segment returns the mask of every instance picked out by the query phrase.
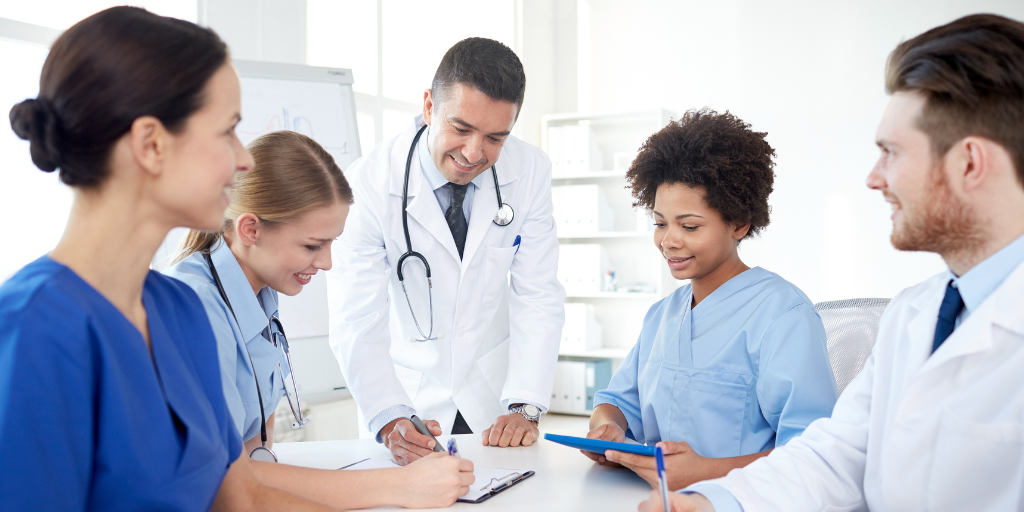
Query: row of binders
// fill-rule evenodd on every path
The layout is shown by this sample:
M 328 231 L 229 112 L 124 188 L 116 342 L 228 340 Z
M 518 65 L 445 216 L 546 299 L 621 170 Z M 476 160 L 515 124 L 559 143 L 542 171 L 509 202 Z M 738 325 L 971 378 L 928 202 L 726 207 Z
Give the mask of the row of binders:
M 592 361 L 557 361 L 554 385 L 549 406 L 549 412 L 568 414 L 590 414 L 594 407 L 594 395 L 599 391 L 607 388 L 611 377 L 611 361 L 607 359 Z
M 593 128 L 589 125 L 573 125 L 553 126 L 548 128 L 547 139 L 548 155 L 552 162 L 552 177 L 583 174 L 601 169 L 603 157 L 602 152 L 597 142 Z

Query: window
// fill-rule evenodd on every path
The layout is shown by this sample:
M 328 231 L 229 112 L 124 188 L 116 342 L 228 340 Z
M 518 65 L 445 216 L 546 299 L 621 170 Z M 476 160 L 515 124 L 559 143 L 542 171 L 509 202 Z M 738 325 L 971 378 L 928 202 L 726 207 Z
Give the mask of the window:
M 435 0 L 429 3 L 412 0 L 307 0 L 307 52 L 309 65 L 346 68 L 353 70 L 361 145 L 364 156 L 379 142 L 400 132 L 422 108 L 422 94 L 429 86 L 435 70 L 445 52 L 455 43 L 465 38 L 475 36 L 496 39 L 514 49 L 515 27 L 514 0 L 494 0 L 485 2 L 469 0 Z
M 59 182 L 57 173 L 43 173 L 31 162 L 28 142 L 18 138 L 10 128 L 0 129 L 0 202 L 0 218 L 4 221 L 0 229 L 4 250 L 0 252 L 0 284 L 21 268 L 51 250 L 60 239 L 71 207 L 72 191 Z M 40 72 L 48 52 L 47 45 L 64 29 L 100 10 L 125 3 L 108 0 L 36 0 L 0 3 L 0 69 L 4 69 L 4 79 L 0 81 L 0 110 L 6 114 L 12 106 L 26 99 L 37 97 Z M 197 15 L 197 0 L 138 0 L 131 3 L 161 14 L 195 22 Z

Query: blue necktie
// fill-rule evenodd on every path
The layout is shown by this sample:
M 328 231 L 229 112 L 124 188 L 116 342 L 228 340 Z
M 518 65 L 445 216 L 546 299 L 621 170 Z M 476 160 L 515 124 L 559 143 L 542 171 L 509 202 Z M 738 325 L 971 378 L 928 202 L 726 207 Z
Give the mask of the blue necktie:
M 932 353 L 934 353 L 939 347 L 951 334 L 955 329 L 957 317 L 963 309 L 964 303 L 958 290 L 953 284 L 953 280 L 949 280 L 943 300 L 940 307 L 933 345 Z

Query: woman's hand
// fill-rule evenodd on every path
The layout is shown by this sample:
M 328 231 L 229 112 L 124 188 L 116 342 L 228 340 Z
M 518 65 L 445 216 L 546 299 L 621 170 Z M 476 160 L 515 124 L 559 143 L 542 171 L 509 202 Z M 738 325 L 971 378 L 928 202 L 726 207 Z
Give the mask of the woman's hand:
M 711 478 L 709 464 L 709 459 L 701 456 L 691 449 L 687 443 L 664 441 L 655 445 L 661 447 L 665 457 L 665 468 L 669 489 L 673 491 L 684 488 L 691 484 Z M 609 461 L 620 464 L 630 469 L 649 483 L 653 488 L 657 489 L 659 485 L 655 457 L 638 455 L 612 450 L 608 450 L 605 455 Z
M 590 439 L 596 439 L 622 443 L 625 439 L 625 434 L 621 427 L 613 422 L 608 422 L 597 426 L 590 431 L 586 437 Z M 610 467 L 622 467 L 621 465 L 614 462 L 609 461 L 604 454 L 581 450 L 584 455 L 593 460 L 599 464 Z
M 445 453 L 433 453 L 415 461 L 400 469 L 402 477 L 399 481 L 400 488 L 396 490 L 400 498 L 397 504 L 407 508 L 445 508 L 451 506 L 457 498 L 466 495 L 475 479 L 473 473 L 473 463 L 466 459 L 450 456 Z

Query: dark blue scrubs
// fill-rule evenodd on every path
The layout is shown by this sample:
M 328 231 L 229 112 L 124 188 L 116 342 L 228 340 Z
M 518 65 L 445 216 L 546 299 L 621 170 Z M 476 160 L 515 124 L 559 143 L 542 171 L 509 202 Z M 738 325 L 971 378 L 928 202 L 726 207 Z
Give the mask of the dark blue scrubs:
M 22 511 L 209 510 L 230 464 L 240 455 L 241 441 L 223 399 L 216 342 L 200 300 L 186 284 L 151 271 L 144 284 L 143 301 L 148 316 L 152 356 L 138 330 L 107 300 L 68 268 L 45 256 L 28 265 L 0 287 L 0 476 L 0 509 Z

